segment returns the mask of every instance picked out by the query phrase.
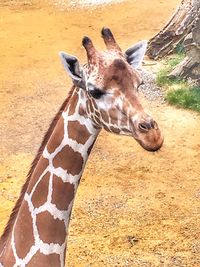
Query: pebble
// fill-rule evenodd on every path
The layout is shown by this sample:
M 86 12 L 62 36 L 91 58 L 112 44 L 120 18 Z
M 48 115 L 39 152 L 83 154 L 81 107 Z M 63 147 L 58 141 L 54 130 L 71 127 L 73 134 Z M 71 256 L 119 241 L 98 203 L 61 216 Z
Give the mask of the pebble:
M 157 101 L 162 104 L 165 102 L 165 94 L 163 90 L 159 87 L 157 86 L 155 81 L 156 75 L 150 72 L 143 68 L 141 69 L 138 70 L 138 71 L 142 77 L 143 81 L 143 84 L 138 88 L 139 92 L 142 92 L 147 100 L 151 102 L 153 101 Z

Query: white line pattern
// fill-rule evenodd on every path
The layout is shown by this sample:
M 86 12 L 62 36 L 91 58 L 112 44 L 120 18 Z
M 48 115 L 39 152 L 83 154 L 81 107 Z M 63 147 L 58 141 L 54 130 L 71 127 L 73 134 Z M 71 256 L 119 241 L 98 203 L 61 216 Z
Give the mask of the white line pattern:
M 24 258 L 20 258 L 17 253 L 14 234 L 15 232 L 15 226 L 13 227 L 11 244 L 16 262 L 13 267 L 25 267 L 30 261 L 33 257 L 38 251 L 43 254 L 47 255 L 55 253 L 60 255 L 60 266 L 64 267 L 64 253 L 66 245 L 66 241 L 61 245 L 54 243 L 46 243 L 41 240 L 39 233 L 38 227 L 36 221 L 38 214 L 45 212 L 49 212 L 54 219 L 58 219 L 64 222 L 67 231 L 69 219 L 74 200 L 71 201 L 69 205 L 67 210 L 60 210 L 55 206 L 57 205 L 52 203 L 53 184 L 53 180 L 57 177 L 61 178 L 64 183 L 69 183 L 74 185 L 75 194 L 77 189 L 79 180 L 81 176 L 86 162 L 88 157 L 88 150 L 95 140 L 97 135 L 99 131 L 94 128 L 90 119 L 83 116 L 79 115 L 78 110 L 81 103 L 83 106 L 84 99 L 81 98 L 80 91 L 75 90 L 73 94 L 78 94 L 79 103 L 77 103 L 76 108 L 74 114 L 69 116 L 70 106 L 62 114 L 64 121 L 64 136 L 62 141 L 58 147 L 50 154 L 46 146 L 43 152 L 43 157 L 49 161 L 47 168 L 46 168 L 38 179 L 31 192 L 25 194 L 24 200 L 27 202 L 30 214 L 31 214 L 33 225 L 33 233 L 35 242 L 34 243 L 27 254 Z M 73 175 L 66 170 L 61 167 L 54 168 L 53 164 L 53 160 L 55 157 L 66 145 L 70 146 L 75 152 L 79 152 L 82 157 L 83 161 L 83 165 L 81 170 L 79 174 Z M 90 136 L 84 145 L 79 143 L 75 140 L 69 138 L 68 131 L 68 123 L 71 121 L 79 121 L 79 123 L 86 126 L 90 134 Z M 48 188 L 48 194 L 46 202 L 38 208 L 34 207 L 32 200 L 33 195 L 39 184 L 48 172 L 50 173 L 50 176 Z M 4 267 L 1 263 L 0 267 Z

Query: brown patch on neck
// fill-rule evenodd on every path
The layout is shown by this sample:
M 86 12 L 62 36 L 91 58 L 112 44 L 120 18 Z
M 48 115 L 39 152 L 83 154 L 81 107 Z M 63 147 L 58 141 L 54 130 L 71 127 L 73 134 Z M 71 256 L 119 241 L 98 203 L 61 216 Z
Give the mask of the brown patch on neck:
M 73 175 L 78 175 L 81 171 L 83 167 L 83 159 L 80 153 L 73 150 L 69 145 L 65 145 L 62 149 L 55 157 L 53 160 L 53 164 L 55 168 L 61 167 L 69 173 Z
M 27 191 L 28 186 L 33 173 L 41 156 L 44 149 L 56 125 L 62 113 L 66 107 L 70 99 L 75 88 L 75 86 L 73 86 L 69 92 L 68 96 L 60 108 L 56 115 L 52 121 L 49 128 L 44 137 L 41 145 L 38 151 L 36 156 L 31 165 L 31 167 L 27 176 L 27 178 L 21 190 L 20 196 L 17 201 L 13 209 L 6 226 L 0 240 L 0 252 L 2 251 L 5 245 L 5 243 L 11 230 L 13 226 L 20 207 L 26 191 Z
M 64 137 L 64 120 L 62 116 L 61 116 L 59 120 L 58 119 L 57 128 L 56 126 L 47 144 L 47 149 L 49 153 L 53 153 L 55 150 L 61 143 Z
M 65 242 L 66 234 L 66 229 L 65 224 L 63 220 L 55 219 L 49 212 L 45 211 L 43 212 L 38 214 L 36 218 L 36 223 L 38 230 L 39 235 L 41 240 L 46 243 L 50 244 L 51 243 L 57 243 L 60 245 L 61 245 Z
M 31 179 L 28 185 L 26 192 L 30 194 L 37 181 L 38 178 L 42 175 L 44 171 L 47 167 L 49 164 L 49 160 L 43 157 L 43 155 L 41 155 L 39 161 L 38 159 L 37 168 L 35 168 L 32 174 Z
M 46 267 L 55 266 L 60 266 L 60 255 L 55 253 L 49 255 L 45 255 L 41 253 L 38 251 L 32 258 L 29 263 L 28 266 Z
M 4 266 L 14 266 L 16 262 L 16 261 L 13 251 L 11 247 L 8 247 L 4 252 L 6 253 L 2 254 L 3 257 L 2 258 L 0 257 L 1 262 L 3 265 Z M 9 242 L 11 242 L 11 237 L 8 238 Z
M 68 182 L 63 182 L 63 180 L 55 175 L 53 177 L 53 186 L 52 199 L 52 203 L 56 205 L 56 207 L 60 210 L 67 210 L 69 206 L 69 205 L 74 198 L 75 196 L 74 185 Z
M 69 121 L 68 124 L 68 134 L 69 138 L 70 138 L 76 141 L 76 142 L 84 145 L 87 141 L 91 135 L 88 130 L 86 126 L 81 124 L 77 121 Z
M 20 213 L 26 214 L 26 217 L 22 216 L 18 216 L 16 224 L 14 234 L 15 232 L 15 242 L 16 246 L 17 254 L 20 258 L 24 258 L 27 254 L 29 251 L 32 245 L 34 245 L 35 241 L 34 237 L 33 230 L 32 216 L 31 216 L 27 202 L 24 201 L 20 210 Z
M 48 187 L 47 185 L 49 184 L 50 172 L 47 172 L 43 177 L 37 186 L 33 194 L 32 199 L 32 203 L 35 208 L 39 208 L 42 205 L 47 201 L 48 191 Z M 31 191 L 30 188 L 29 190 Z

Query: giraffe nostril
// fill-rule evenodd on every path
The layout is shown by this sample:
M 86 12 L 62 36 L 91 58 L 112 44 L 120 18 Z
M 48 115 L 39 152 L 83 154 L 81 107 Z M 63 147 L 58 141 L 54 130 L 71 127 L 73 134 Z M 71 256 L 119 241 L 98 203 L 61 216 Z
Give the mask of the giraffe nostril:
M 138 129 L 142 132 L 147 132 L 151 129 L 156 129 L 154 130 L 158 129 L 158 125 L 157 124 L 154 120 L 150 120 L 150 121 L 147 122 L 147 121 L 139 123 L 138 125 Z
M 147 123 L 143 122 L 144 123 L 139 123 L 138 126 L 139 130 L 143 132 L 148 132 L 150 127 L 149 126 Z

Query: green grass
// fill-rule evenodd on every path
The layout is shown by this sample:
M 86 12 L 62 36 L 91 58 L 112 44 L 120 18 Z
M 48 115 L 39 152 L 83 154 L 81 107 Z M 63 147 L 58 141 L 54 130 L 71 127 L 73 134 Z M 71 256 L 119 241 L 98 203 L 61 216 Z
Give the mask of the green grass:
M 166 89 L 166 99 L 169 104 L 188 109 L 194 110 L 200 112 L 200 87 L 196 86 L 192 86 L 188 85 L 187 81 L 184 80 L 180 78 L 177 78 L 173 79 L 168 77 L 169 74 L 175 67 L 178 64 L 183 60 L 185 55 L 184 54 L 182 50 L 182 46 L 178 47 L 175 55 L 164 62 L 165 66 L 165 68 L 161 69 L 157 74 L 156 81 L 157 85 Z
M 194 110 L 200 112 L 200 87 L 187 87 L 189 86 L 174 90 L 169 90 L 166 96 L 166 100 L 167 100 L 169 104 L 176 105 L 177 107 L 181 107 Z
M 182 82 L 182 80 L 177 78 L 178 79 L 170 79 L 168 76 L 169 73 L 173 70 L 175 66 L 181 62 L 184 58 L 184 54 L 182 53 L 178 54 L 177 54 L 172 58 L 165 60 L 165 68 L 161 69 L 158 73 L 156 78 L 156 82 L 158 86 L 163 86 L 168 85 L 177 84 Z

